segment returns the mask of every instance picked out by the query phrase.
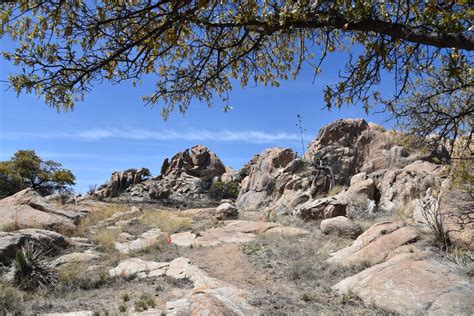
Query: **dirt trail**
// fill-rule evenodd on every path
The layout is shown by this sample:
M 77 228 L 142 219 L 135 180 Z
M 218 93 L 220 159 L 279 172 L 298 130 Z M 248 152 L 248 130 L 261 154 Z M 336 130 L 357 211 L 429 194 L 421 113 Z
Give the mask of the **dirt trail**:
M 230 283 L 240 287 L 254 287 L 268 282 L 269 278 L 261 271 L 256 270 L 255 267 L 250 264 L 241 249 L 242 245 L 236 244 L 224 244 L 219 246 L 202 248 L 194 252 L 189 256 L 193 263 L 203 270 L 211 276 L 228 283 Z

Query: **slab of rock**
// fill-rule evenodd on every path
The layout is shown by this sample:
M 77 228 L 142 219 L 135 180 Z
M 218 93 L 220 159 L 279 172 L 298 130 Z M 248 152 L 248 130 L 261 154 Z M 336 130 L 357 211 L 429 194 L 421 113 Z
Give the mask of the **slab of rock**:
M 42 228 L 57 231 L 74 231 L 76 227 L 72 221 L 67 218 L 55 214 L 51 214 L 37 210 L 28 205 L 12 205 L 10 206 L 0 206 L 0 225 L 7 228 Z
M 88 214 L 81 211 L 66 210 L 49 204 L 45 199 L 32 189 L 26 189 L 8 197 L 0 200 L 0 226 L 6 227 L 23 228 L 44 228 L 50 230 L 65 232 L 70 232 L 74 231 L 79 220 Z
M 89 262 L 97 260 L 101 258 L 101 254 L 99 252 L 93 251 L 86 251 L 82 252 L 76 252 L 64 255 L 52 261 L 51 264 L 54 267 L 58 267 L 66 264 L 85 263 L 89 263 Z
M 342 249 L 332 254 L 327 262 L 349 266 L 363 264 L 373 265 L 382 262 L 395 253 L 398 248 L 417 240 L 419 236 L 419 232 L 414 228 L 409 226 L 404 222 L 384 222 L 375 224 L 362 234 L 358 236 L 351 246 Z
M 226 202 L 227 203 L 223 203 L 216 208 L 216 212 L 215 217 L 218 220 L 222 220 L 237 219 L 239 215 L 239 213 L 236 207 L 230 203 Z
M 292 214 L 295 216 L 301 217 L 305 220 L 323 219 L 330 218 L 338 216 L 345 216 L 347 204 L 344 203 L 333 197 L 326 197 L 328 198 L 323 198 L 309 201 L 298 206 Z
M 154 228 L 144 233 L 138 238 L 133 240 L 120 242 L 115 242 L 115 248 L 121 253 L 125 254 L 129 254 L 130 252 L 139 251 L 155 245 L 159 242 L 167 235 L 158 228 Z
M 321 128 L 316 139 L 310 143 L 303 157 L 306 161 L 311 161 L 316 158 L 333 168 L 336 184 L 347 185 L 351 177 L 357 173 L 364 172 L 368 174 L 377 170 L 389 169 L 392 168 L 397 169 L 402 168 L 421 157 L 420 153 L 413 151 L 408 151 L 398 145 L 393 145 L 394 133 L 385 130 L 382 126 L 373 123 L 369 123 L 362 119 L 339 119 Z
M 469 315 L 474 309 L 474 284 L 472 279 L 464 274 L 455 267 L 429 257 L 429 252 L 412 254 L 408 253 L 399 254 L 384 262 L 373 266 L 351 277 L 344 279 L 333 287 L 338 293 L 356 295 L 369 305 L 374 305 L 387 311 L 405 315 L 431 314 L 436 315 Z
M 344 237 L 355 238 L 361 234 L 362 234 L 362 230 L 361 226 L 350 219 L 346 217 L 342 216 L 338 216 L 336 217 L 322 220 L 320 225 L 321 231 L 325 234 L 333 234 Z
M 299 228 L 283 226 L 279 224 L 271 222 L 239 220 L 235 220 L 226 222 L 226 225 L 215 228 L 212 228 L 201 232 L 197 235 L 191 232 L 187 232 L 177 233 L 170 235 L 171 242 L 179 246 L 188 247 L 192 246 L 203 247 L 209 247 L 231 243 L 246 243 L 255 239 L 257 234 L 276 234 L 290 237 L 303 235 L 308 233 L 308 231 Z
M 167 314 L 174 315 L 253 315 L 257 312 L 246 300 L 247 295 L 246 291 L 208 276 L 205 272 L 191 264 L 187 258 L 178 258 L 170 262 L 166 275 L 179 279 L 187 278 L 193 282 L 194 286 L 193 290 L 183 298 L 166 304 L 167 310 Z
M 71 246 L 79 248 L 87 249 L 94 248 L 94 244 L 89 239 L 82 237 L 70 237 L 69 240 Z
M 37 229 L 24 229 L 13 232 L 0 232 L 0 263 L 5 264 L 9 264 L 11 260 L 15 257 L 16 252 L 24 245 L 28 242 L 32 242 L 44 249 L 48 251 L 48 254 L 53 255 L 59 250 L 69 247 L 69 243 L 66 238 L 62 235 L 53 231 Z
M 73 221 L 77 221 L 83 216 L 78 212 L 71 211 L 58 208 L 52 205 L 43 197 L 38 193 L 32 189 L 28 188 L 21 191 L 13 195 L 0 200 L 0 206 L 21 205 L 28 205 L 37 210 L 42 211 L 46 213 L 62 216 L 69 219 Z
M 169 264 L 168 262 L 160 262 L 146 261 L 139 258 L 129 258 L 119 263 L 118 266 L 109 270 L 109 275 L 113 277 L 131 277 L 135 276 L 139 278 L 157 277 L 165 274 Z
M 191 232 L 192 231 L 189 231 L 185 232 L 177 233 L 170 235 L 170 237 L 171 243 L 181 247 L 189 247 L 193 246 L 195 240 L 197 235 Z
M 224 173 L 221 175 L 220 180 L 222 183 L 227 184 L 233 181 L 237 181 L 241 179 L 240 178 L 239 172 L 228 166 L 226 166 L 225 169 L 225 173 Z

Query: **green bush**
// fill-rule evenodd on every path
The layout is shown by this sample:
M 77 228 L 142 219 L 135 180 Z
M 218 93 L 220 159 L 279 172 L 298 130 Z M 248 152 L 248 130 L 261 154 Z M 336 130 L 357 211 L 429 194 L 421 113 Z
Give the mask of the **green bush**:
M 224 183 L 221 181 L 216 181 L 214 182 L 213 182 L 209 190 L 209 196 L 215 200 L 226 199 L 230 198 L 233 199 L 237 198 L 237 197 L 239 193 L 239 182 L 237 181 L 232 181 L 228 183 Z

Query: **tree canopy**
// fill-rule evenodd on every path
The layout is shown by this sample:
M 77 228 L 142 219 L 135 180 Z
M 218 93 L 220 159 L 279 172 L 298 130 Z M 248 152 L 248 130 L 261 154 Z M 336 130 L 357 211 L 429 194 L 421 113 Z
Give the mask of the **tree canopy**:
M 0 198 L 8 196 L 27 188 L 32 188 L 44 196 L 56 192 L 67 192 L 71 190 L 70 186 L 75 184 L 75 177 L 70 170 L 62 168 L 61 164 L 57 162 L 49 160 L 44 161 L 32 150 L 19 150 L 12 156 L 10 160 L 0 162 Z
M 77 100 L 82 100 L 95 84 L 105 80 L 114 83 L 130 80 L 137 85 L 146 75 L 154 75 L 156 82 L 155 89 L 142 99 L 149 104 L 159 104 L 165 117 L 177 106 L 183 113 L 194 99 L 211 105 L 222 101 L 225 109 L 229 108 L 229 93 L 233 86 L 255 84 L 278 86 L 282 80 L 296 77 L 303 67 L 312 67 L 316 76 L 329 53 L 345 50 L 349 56 L 337 82 L 324 88 L 324 99 L 328 108 L 357 103 L 369 110 L 373 104 L 383 104 L 403 126 L 422 137 L 436 133 L 443 139 L 467 135 L 471 141 L 474 114 L 472 98 L 474 72 L 472 58 L 474 39 L 472 22 L 474 9 L 468 0 L 387 1 L 373 0 L 360 1 L 342 0 L 190 0 L 179 1 L 161 0 L 27 1 L 4 1 L 0 4 L 1 36 L 7 35 L 19 43 L 15 51 L 3 52 L 4 57 L 20 67 L 20 71 L 10 76 L 10 83 L 15 91 L 33 93 L 44 96 L 46 103 L 60 110 L 72 109 Z M 377 86 L 386 74 L 392 76 L 393 93 L 386 95 L 379 93 Z

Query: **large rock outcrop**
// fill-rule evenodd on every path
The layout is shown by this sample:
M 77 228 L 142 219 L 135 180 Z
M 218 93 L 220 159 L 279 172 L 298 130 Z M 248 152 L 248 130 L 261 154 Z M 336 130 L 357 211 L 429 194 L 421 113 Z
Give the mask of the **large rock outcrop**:
M 347 185 L 352 176 L 360 172 L 370 173 L 377 170 L 393 168 L 402 168 L 421 157 L 419 153 L 411 153 L 406 151 L 402 146 L 394 144 L 394 136 L 393 132 L 387 131 L 381 126 L 372 123 L 368 123 L 362 119 L 340 119 L 324 127 L 320 130 L 317 138 L 309 146 L 303 157 L 306 161 L 315 161 L 315 163 L 330 167 L 334 172 L 335 182 L 339 184 L 343 184 Z
M 178 204 L 190 206 L 199 206 L 211 204 L 212 200 L 208 194 L 208 190 L 214 180 L 219 179 L 226 172 L 226 168 L 217 155 L 206 147 L 201 145 L 198 145 L 177 154 L 169 160 L 165 159 L 162 166 L 160 176 L 149 184 L 149 196 L 153 199 L 161 199 L 165 198 Z
M 364 216 L 377 210 L 384 212 L 404 212 L 407 207 L 412 208 L 411 202 L 421 198 L 429 187 L 438 188 L 442 182 L 441 167 L 429 161 L 433 155 L 423 154 L 419 151 L 406 149 L 397 143 L 400 137 L 394 131 L 387 131 L 381 126 L 358 119 L 340 119 L 321 129 L 316 140 L 310 143 L 307 151 L 301 159 L 290 149 L 271 148 L 256 156 L 245 167 L 249 175 L 242 180 L 240 192 L 236 204 L 239 209 L 264 211 L 271 214 L 306 214 L 305 209 L 314 204 L 336 186 L 348 189 L 335 198 L 340 199 L 340 204 L 348 204 L 348 216 Z M 326 216 L 309 216 L 313 218 L 323 218 Z M 293 212 L 296 210 L 303 210 L 303 212 Z
M 129 188 L 142 182 L 150 177 L 150 171 L 144 167 L 139 169 L 130 169 L 123 171 L 119 171 L 113 172 L 111 177 L 109 181 L 98 188 L 94 193 L 95 197 L 100 199 L 117 197 L 118 196 Z
M 212 203 L 216 204 L 218 201 L 212 201 L 208 194 L 208 190 L 214 180 L 220 180 L 223 174 L 231 172 L 231 170 L 226 168 L 216 154 L 203 145 L 198 145 L 175 154 L 171 159 L 165 159 L 162 165 L 160 176 L 153 178 L 149 178 L 149 173 L 148 169 L 129 170 L 124 172 L 117 172 L 113 174 L 110 181 L 97 190 L 96 196 L 101 197 L 116 197 L 140 201 L 147 200 L 159 200 L 166 204 L 170 204 L 186 206 L 200 206 Z M 228 173 L 225 178 L 231 177 Z
M 64 232 L 73 231 L 81 218 L 87 215 L 87 210 L 83 209 L 70 209 L 62 208 L 49 204 L 47 200 L 32 189 L 26 189 L 8 197 L 0 200 L 0 224 L 4 229 L 41 228 Z
M 205 181 L 212 181 L 212 178 L 219 177 L 226 172 L 225 166 L 223 164 L 216 154 L 203 145 L 198 145 L 177 154 L 170 159 L 172 160 L 165 159 L 161 169 L 161 175 L 163 178 L 168 176 L 177 175 L 184 173 L 201 179 Z
M 252 161 L 245 166 L 249 169 L 248 176 L 242 180 L 239 195 L 236 201 L 236 206 L 241 209 L 248 210 L 265 210 L 269 212 L 284 213 L 290 213 L 296 206 L 315 198 L 329 189 L 331 180 L 330 174 L 327 169 L 316 167 L 296 156 L 295 152 L 288 148 L 269 148 L 259 155 L 254 157 Z

